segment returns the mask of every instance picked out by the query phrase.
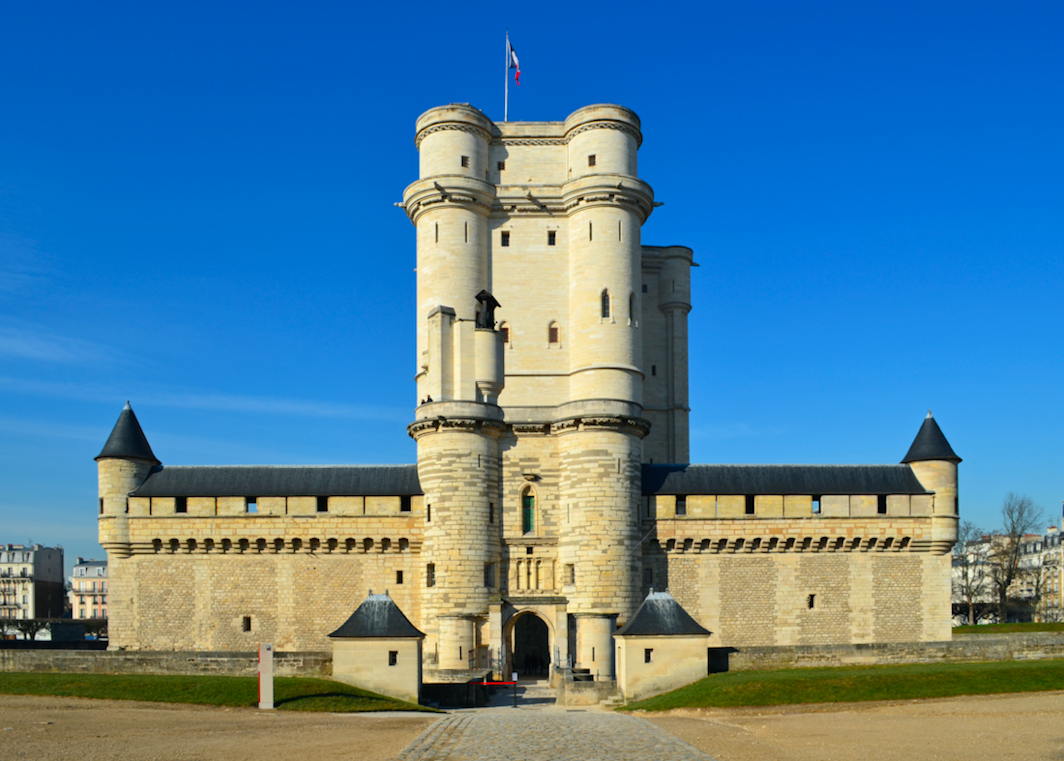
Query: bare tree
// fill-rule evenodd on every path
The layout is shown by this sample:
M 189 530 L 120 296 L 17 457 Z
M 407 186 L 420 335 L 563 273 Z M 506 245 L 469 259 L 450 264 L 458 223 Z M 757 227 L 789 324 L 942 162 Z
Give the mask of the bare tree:
M 992 542 L 990 553 L 990 572 L 992 589 L 998 605 L 998 618 L 1001 623 L 1008 622 L 1009 588 L 1024 575 L 1025 570 L 1021 562 L 1022 538 L 1041 525 L 1042 519 L 1042 509 L 1036 505 L 1030 497 L 1009 492 L 1004 499 L 1001 508 L 1003 530 L 1001 536 L 995 536 Z
M 977 608 L 984 609 L 986 600 L 991 588 L 989 566 L 990 543 L 982 530 L 969 521 L 961 521 L 958 528 L 958 539 L 953 548 L 953 598 L 967 609 L 968 625 L 974 625 L 978 621 Z
M 11 622 L 14 626 L 15 630 L 22 634 L 25 640 L 35 640 L 37 634 L 49 625 L 46 620 L 33 618 L 34 619 L 16 619 Z

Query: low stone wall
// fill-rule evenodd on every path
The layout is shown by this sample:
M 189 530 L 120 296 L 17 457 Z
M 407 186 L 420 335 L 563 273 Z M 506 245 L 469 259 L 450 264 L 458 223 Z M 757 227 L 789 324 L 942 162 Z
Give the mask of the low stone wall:
M 1064 658 L 1064 633 L 1046 632 L 990 635 L 958 635 L 951 641 L 937 642 L 777 647 L 711 648 L 709 654 L 709 672 L 833 666 L 1026 660 Z M 257 674 L 257 653 L 250 652 L 82 651 L 78 650 L 0 649 L 0 672 L 140 673 L 145 674 L 208 674 L 253 676 Z M 275 652 L 274 675 L 330 677 L 332 672 L 332 657 L 330 652 Z M 592 694 L 606 689 L 599 683 L 574 683 L 557 686 L 574 700 L 596 701 Z
M 1038 632 L 989 635 L 957 635 L 953 641 L 777 647 L 710 648 L 710 672 L 837 666 L 1025 660 L 1064 658 L 1064 633 Z
M 134 673 L 143 674 L 208 674 L 234 676 L 257 676 L 258 661 L 256 652 L 188 652 L 37 650 L 0 650 L 0 672 Z M 330 677 L 332 672 L 332 657 L 330 652 L 274 652 L 274 675 L 279 676 Z

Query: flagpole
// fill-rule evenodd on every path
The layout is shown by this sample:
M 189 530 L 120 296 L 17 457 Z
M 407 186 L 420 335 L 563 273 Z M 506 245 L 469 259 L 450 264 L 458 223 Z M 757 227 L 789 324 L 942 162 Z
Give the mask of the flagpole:
M 508 121 L 508 72 L 510 63 L 510 59 L 508 35 L 508 29 L 506 34 L 505 59 L 506 57 L 504 72 L 505 81 L 504 90 L 504 122 Z

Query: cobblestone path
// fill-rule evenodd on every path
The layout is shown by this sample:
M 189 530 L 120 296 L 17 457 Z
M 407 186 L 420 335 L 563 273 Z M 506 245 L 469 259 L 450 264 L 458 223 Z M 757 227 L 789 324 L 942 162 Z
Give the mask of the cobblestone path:
M 435 723 L 399 755 L 400 761 L 503 761 L 531 759 L 560 761 L 713 761 L 708 756 L 644 720 L 636 717 L 594 710 L 583 712 L 558 708 L 534 710 L 503 709 L 499 708 L 464 712 L 453 714 Z

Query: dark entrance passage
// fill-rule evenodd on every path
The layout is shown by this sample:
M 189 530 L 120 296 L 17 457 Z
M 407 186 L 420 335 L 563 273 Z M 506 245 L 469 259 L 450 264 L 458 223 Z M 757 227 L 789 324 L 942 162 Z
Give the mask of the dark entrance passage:
M 514 644 L 513 651 L 513 669 L 522 676 L 547 675 L 550 664 L 549 633 L 546 623 L 534 614 L 525 614 L 516 621 L 513 631 Z

